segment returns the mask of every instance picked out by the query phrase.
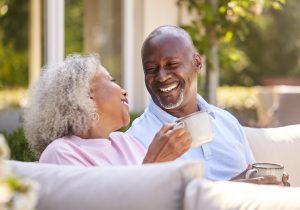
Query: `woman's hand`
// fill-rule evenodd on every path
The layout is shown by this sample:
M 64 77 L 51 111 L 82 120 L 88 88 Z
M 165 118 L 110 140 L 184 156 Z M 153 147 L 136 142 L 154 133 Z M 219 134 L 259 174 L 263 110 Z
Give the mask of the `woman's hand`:
M 244 182 L 256 184 L 276 185 L 285 186 L 290 186 L 290 184 L 288 181 L 289 177 L 287 173 L 285 171 L 283 174 L 282 180 L 278 181 L 275 176 L 263 176 L 250 178 L 246 178 L 246 175 L 247 171 L 253 168 L 252 165 L 248 165 L 247 169 L 245 170 L 240 174 L 236 176 L 229 180 L 231 181 Z
M 173 124 L 165 124 L 161 129 L 155 136 L 152 142 L 149 147 L 148 151 L 143 162 L 144 163 L 164 162 L 168 161 L 172 161 L 176 159 L 188 150 L 191 146 L 192 140 L 190 133 L 181 126 L 176 126 Z

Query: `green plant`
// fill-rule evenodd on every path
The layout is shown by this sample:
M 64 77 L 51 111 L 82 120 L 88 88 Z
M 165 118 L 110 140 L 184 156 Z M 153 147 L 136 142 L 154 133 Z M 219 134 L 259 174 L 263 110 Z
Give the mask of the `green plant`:
M 141 115 L 141 113 L 138 113 L 134 112 L 136 113 L 130 113 L 130 122 L 127 126 L 123 127 L 120 129 L 118 130 L 124 132 L 128 130 L 131 125 L 131 124 L 134 120 L 135 119 Z
M 9 88 L 1 89 L 0 87 L 0 110 L 3 109 L 10 107 L 19 108 L 23 106 L 26 100 L 26 96 L 28 91 L 24 88 L 13 88 L 7 89 Z
M 24 133 L 23 128 L 17 128 L 14 132 L 10 133 L 6 132 L 2 132 L 4 135 L 11 152 L 10 153 L 10 159 L 14 160 L 23 161 L 27 162 L 36 161 L 36 159 L 28 144 L 24 135 Z
M 218 102 L 218 106 L 228 111 L 236 117 L 243 126 L 249 126 L 256 127 L 257 125 L 256 106 L 257 108 L 257 91 L 255 87 L 230 86 L 223 86 L 218 88 L 217 93 Z
M 249 28 L 248 25 L 255 22 L 258 16 L 262 14 L 263 9 L 272 8 L 279 11 L 285 3 L 285 0 L 177 0 L 179 6 L 187 9 L 193 16 L 192 21 L 188 24 L 181 25 L 184 29 L 188 31 L 192 38 L 196 48 L 206 59 L 206 79 L 205 90 L 209 102 L 216 103 L 216 90 L 219 84 L 219 79 L 220 71 L 224 66 L 225 63 L 235 63 L 239 61 L 243 55 L 242 51 L 238 50 L 235 42 L 238 40 L 243 41 L 249 32 Z M 238 70 L 244 69 L 248 59 L 243 59 L 244 63 Z

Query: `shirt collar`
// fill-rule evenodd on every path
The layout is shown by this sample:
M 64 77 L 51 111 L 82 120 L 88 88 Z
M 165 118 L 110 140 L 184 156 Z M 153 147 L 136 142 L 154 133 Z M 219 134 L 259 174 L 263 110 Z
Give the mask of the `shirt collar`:
M 178 119 L 178 118 L 171 115 L 163 110 L 158 106 L 156 105 L 152 99 L 151 97 L 149 100 L 149 110 L 156 115 L 157 118 L 164 122 L 168 123 L 172 123 Z M 213 111 L 211 109 L 209 104 L 198 94 L 197 95 L 197 103 L 198 107 L 202 110 L 208 112 L 215 120 L 215 115 Z

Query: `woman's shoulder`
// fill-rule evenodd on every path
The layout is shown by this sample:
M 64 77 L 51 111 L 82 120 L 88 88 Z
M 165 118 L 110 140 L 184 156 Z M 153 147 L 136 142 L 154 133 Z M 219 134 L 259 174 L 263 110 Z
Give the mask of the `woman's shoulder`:
M 123 132 L 115 131 L 117 132 L 112 132 L 109 137 L 111 137 L 109 138 L 113 141 L 126 140 L 128 139 L 131 140 L 134 138 L 132 137 L 128 134 Z
M 49 144 L 43 152 L 42 155 L 49 154 L 53 155 L 55 154 L 64 153 L 70 151 L 71 151 L 74 146 L 72 141 L 70 137 L 63 137 L 56 139 Z
M 64 162 L 68 163 L 68 161 L 66 162 L 66 159 L 73 157 L 76 153 L 76 145 L 73 143 L 72 138 L 73 137 L 63 137 L 61 138 L 55 139 L 55 140 L 51 142 L 41 154 L 39 162 L 46 163 L 52 163 L 59 164 L 63 164 Z

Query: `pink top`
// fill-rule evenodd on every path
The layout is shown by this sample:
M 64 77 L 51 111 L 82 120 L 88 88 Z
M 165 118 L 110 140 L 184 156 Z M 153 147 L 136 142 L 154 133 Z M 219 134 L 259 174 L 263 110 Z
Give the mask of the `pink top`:
M 83 139 L 77 136 L 73 136 L 63 137 L 55 140 L 47 146 L 47 147 L 43 152 L 40 158 L 39 162 L 43 163 L 47 163 L 67 165 L 97 166 L 135 165 L 140 164 L 141 165 L 147 151 L 135 140 L 126 133 L 118 132 L 113 132 L 108 139 Z

